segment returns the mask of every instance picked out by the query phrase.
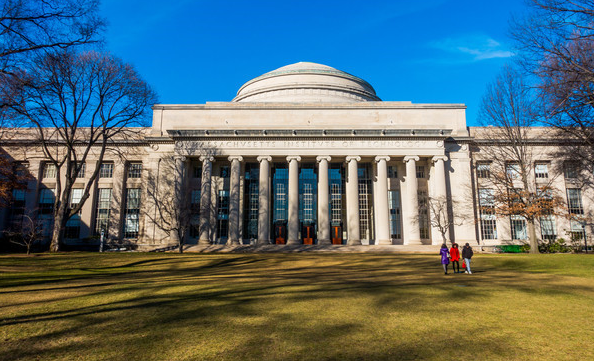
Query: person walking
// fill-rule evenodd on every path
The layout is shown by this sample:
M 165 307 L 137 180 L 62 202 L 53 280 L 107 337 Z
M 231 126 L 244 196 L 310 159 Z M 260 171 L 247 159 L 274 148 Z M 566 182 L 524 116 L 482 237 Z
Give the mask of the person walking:
M 473 251 L 469 244 L 470 243 L 466 243 L 462 251 L 462 257 L 464 258 L 465 266 L 466 264 L 466 269 L 465 273 L 472 274 L 470 266 L 472 255 L 473 257 Z
M 453 243 L 451 248 L 450 249 L 449 254 L 450 252 L 450 257 L 452 264 L 452 268 L 454 273 L 460 273 L 460 263 L 459 265 L 460 257 L 460 252 L 457 243 Z
M 444 274 L 448 275 L 448 271 L 447 269 L 449 262 L 450 262 L 448 257 L 449 255 L 448 249 L 446 244 L 444 243 L 441 248 L 440 250 L 441 260 L 442 265 L 444 270 Z

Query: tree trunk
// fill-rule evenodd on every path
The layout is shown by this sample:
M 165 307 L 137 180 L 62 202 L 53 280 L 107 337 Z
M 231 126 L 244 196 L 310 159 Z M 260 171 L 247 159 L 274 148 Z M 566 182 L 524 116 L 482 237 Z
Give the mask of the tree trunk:
M 54 217 L 54 222 L 53 226 L 52 237 L 50 245 L 50 252 L 56 252 L 60 251 L 61 243 L 64 234 L 65 222 L 66 224 L 65 215 L 66 210 L 63 202 L 61 202 L 57 212 L 55 212 Z
M 530 253 L 533 254 L 537 254 L 539 253 L 538 242 L 536 235 L 534 220 L 532 219 L 528 219 L 527 222 L 528 231 L 529 235 L 530 249 Z

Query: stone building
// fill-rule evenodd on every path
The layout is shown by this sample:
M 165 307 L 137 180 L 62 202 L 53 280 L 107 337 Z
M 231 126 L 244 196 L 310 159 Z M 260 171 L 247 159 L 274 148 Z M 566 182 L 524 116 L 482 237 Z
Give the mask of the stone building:
M 74 244 L 94 243 L 102 228 L 111 240 L 126 240 L 141 246 L 170 244 L 177 241 L 176 226 L 184 226 L 186 243 L 369 244 L 442 244 L 442 235 L 432 224 L 427 204 L 429 199 L 447 199 L 446 216 L 457 220 L 447 233 L 447 237 L 459 243 L 500 244 L 527 238 L 520 220 L 484 216 L 479 209 L 482 171 L 488 168 L 488 159 L 481 159 L 480 144 L 480 128 L 467 128 L 464 104 L 416 104 L 405 101 L 382 101 L 369 83 L 357 77 L 324 65 L 303 62 L 289 65 L 264 74 L 245 83 L 231 102 L 209 102 L 197 105 L 158 104 L 153 107 L 152 127 L 142 130 L 142 140 L 131 143 L 121 142 L 121 154 L 111 154 L 102 165 L 87 161 L 86 172 L 101 166 L 99 177 L 81 213 L 67 223 L 66 242 Z M 18 224 L 20 215 L 31 211 L 50 225 L 56 169 L 44 161 L 43 153 L 33 145 L 24 146 L 25 136 L 2 146 L 14 161 L 23 166 L 34 176 L 25 189 L 14 190 L 12 204 L 0 212 L 0 230 Z M 591 192 L 575 191 L 576 187 L 561 177 L 556 184 L 575 204 L 587 209 Z M 557 237 L 578 227 L 560 220 L 546 223 L 546 237 L 553 231 Z M 76 203 L 85 182 L 85 175 L 81 174 L 71 198 Z M 543 157 L 538 164 L 540 170 L 552 171 L 554 159 Z M 538 144 L 550 158 L 549 143 L 544 141 Z

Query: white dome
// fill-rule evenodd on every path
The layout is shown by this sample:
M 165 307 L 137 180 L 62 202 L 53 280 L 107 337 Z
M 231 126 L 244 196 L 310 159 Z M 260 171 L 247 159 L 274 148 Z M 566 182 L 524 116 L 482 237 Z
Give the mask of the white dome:
M 376 95 L 372 86 L 362 79 L 331 67 L 325 65 L 307 62 L 300 62 L 285 66 L 264 74 L 245 83 L 239 90 L 232 102 L 292 102 L 305 103 L 309 102 L 340 103 L 348 102 L 381 101 Z

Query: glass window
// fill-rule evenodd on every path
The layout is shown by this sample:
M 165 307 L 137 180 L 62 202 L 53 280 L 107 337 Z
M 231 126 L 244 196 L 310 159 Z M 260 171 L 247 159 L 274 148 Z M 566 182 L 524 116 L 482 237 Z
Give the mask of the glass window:
M 373 204 L 372 191 L 373 188 L 369 170 L 369 164 L 359 164 L 358 171 L 359 177 L 359 207 L 360 229 L 360 238 L 368 240 L 372 238 L 371 204 Z
M 40 214 L 53 214 L 54 202 L 55 201 L 53 189 L 49 189 L 45 188 L 40 190 L 39 201 L 39 210 Z
M 495 203 L 494 198 L 494 193 L 493 189 L 483 188 L 479 188 L 478 192 L 479 198 L 479 204 L 480 222 L 482 239 L 489 240 L 497 239 L 497 228 L 495 212 L 494 207 Z
M 193 169 L 193 178 L 201 178 L 202 176 L 202 167 L 198 165 L 194 165 L 192 169 Z
M 113 174 L 113 170 L 114 164 L 110 162 L 105 162 L 101 164 L 100 165 L 99 178 L 112 178 Z
M 229 178 L 230 176 L 230 171 L 229 166 L 221 166 L 219 169 L 220 173 L 221 174 L 219 174 L 221 178 Z
M 388 178 L 396 178 L 398 177 L 397 172 L 397 167 L 395 166 L 388 166 Z
M 418 191 L 419 215 L 419 225 L 420 235 L 421 239 L 430 239 L 429 230 L 429 215 L 428 198 L 427 191 L 423 190 Z
M 520 175 L 520 168 L 519 164 L 515 163 L 510 163 L 506 164 L 506 173 L 507 177 L 511 180 L 518 179 Z
M 332 163 L 329 167 L 330 205 L 331 226 L 342 226 L 343 213 L 344 183 L 344 177 L 342 165 L 336 163 Z
M 584 214 L 581 193 L 581 189 L 577 188 L 568 188 L 567 191 L 567 195 L 568 209 L 570 214 L 576 214 L 580 215 Z
M 578 170 L 577 163 L 575 162 L 565 162 L 564 165 L 564 177 L 567 179 L 576 179 L 578 176 Z
M 140 162 L 132 162 L 128 164 L 128 173 L 127 177 L 130 178 L 141 178 L 142 172 L 142 163 Z
M 548 216 L 544 216 L 540 217 L 541 235 L 543 240 L 554 240 L 557 238 L 556 229 L 555 218 L 551 215 L 546 215 Z
M 538 179 L 545 179 L 549 177 L 548 168 L 548 163 L 536 163 L 535 166 L 535 177 Z
M 86 163 L 82 163 L 80 162 L 76 164 L 76 168 L 78 169 L 77 176 L 77 178 L 85 178 L 86 168 Z
M 490 178 L 490 169 L 491 165 L 490 162 L 480 162 L 478 163 L 477 164 L 477 178 Z
M 219 190 L 218 198 L 217 219 L 217 228 L 218 238 L 223 238 L 228 237 L 228 231 L 229 209 L 229 191 L 225 190 Z
M 257 239 L 258 237 L 259 198 L 259 163 L 245 163 L 244 188 L 244 216 L 243 227 L 244 225 L 243 237 L 247 239 Z
M 56 178 L 56 165 L 53 163 L 45 162 L 43 165 L 43 178 L 49 179 L 53 179 Z
M 425 178 L 425 166 L 421 166 L 423 165 L 419 166 L 416 166 L 416 174 L 417 178 Z
M 317 217 L 317 179 L 315 171 L 315 164 L 303 164 L 299 171 L 299 213 L 300 221 L 307 225 L 315 224 Z
M 391 239 L 401 239 L 401 223 L 400 194 L 400 190 L 392 190 L 388 192 L 389 202 L 390 223 L 390 227 Z
M 525 240 L 528 238 L 527 235 L 526 221 L 524 217 L 516 215 L 512 215 L 510 218 L 511 223 L 512 239 L 517 240 Z
M 95 235 L 101 235 L 101 230 L 105 230 L 106 233 L 109 226 L 110 204 L 111 206 L 112 188 L 99 188 L 97 195 L 96 213 L 95 226 Z
M 124 233 L 124 238 L 137 238 L 139 233 L 139 222 L 140 202 L 140 198 L 141 192 L 140 188 L 127 188 L 126 208 L 125 212 Z

